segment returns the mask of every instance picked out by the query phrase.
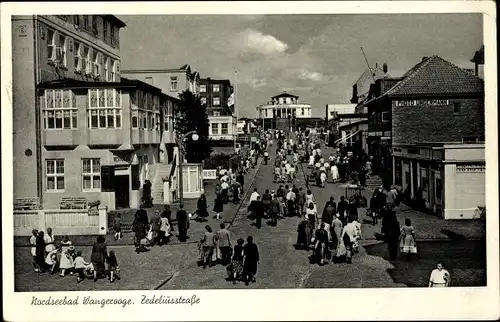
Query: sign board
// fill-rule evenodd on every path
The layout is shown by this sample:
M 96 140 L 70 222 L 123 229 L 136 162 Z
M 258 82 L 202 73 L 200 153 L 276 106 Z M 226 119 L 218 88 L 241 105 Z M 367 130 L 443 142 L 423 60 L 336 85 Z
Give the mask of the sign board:
M 456 171 L 459 172 L 481 172 L 485 172 L 485 165 L 483 164 L 468 164 L 466 165 L 457 165 L 456 167 Z
M 213 180 L 217 179 L 217 170 L 213 169 L 203 169 L 202 172 L 202 179 L 205 180 Z
M 434 99 L 436 100 L 412 100 L 398 101 L 394 101 L 395 107 L 411 107 L 420 105 L 433 106 L 444 106 L 449 105 L 449 100 L 440 100 Z

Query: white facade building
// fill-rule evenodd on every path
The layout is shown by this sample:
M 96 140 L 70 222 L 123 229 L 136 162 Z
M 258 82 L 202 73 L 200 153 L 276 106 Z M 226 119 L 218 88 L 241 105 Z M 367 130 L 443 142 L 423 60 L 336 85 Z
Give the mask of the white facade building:
M 264 119 L 282 118 L 286 119 L 289 115 L 295 118 L 311 118 L 312 116 L 311 105 L 306 103 L 300 103 L 297 96 L 284 92 L 280 94 L 273 97 L 271 101 L 257 107 L 259 118 Z
M 357 104 L 329 104 L 327 105 L 326 106 L 326 115 L 328 119 L 328 120 L 332 119 L 335 114 L 339 115 L 346 114 L 354 114 Z

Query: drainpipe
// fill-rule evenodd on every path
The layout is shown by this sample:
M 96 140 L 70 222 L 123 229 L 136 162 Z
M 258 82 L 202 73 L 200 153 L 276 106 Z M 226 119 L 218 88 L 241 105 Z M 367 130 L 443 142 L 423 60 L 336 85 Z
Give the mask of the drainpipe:
M 40 106 L 40 102 L 38 96 L 38 91 L 37 86 L 39 82 L 39 54 L 38 43 L 39 45 L 38 36 L 38 23 L 37 15 L 33 15 L 33 20 L 34 49 L 33 57 L 34 61 L 34 82 L 35 88 L 34 92 L 35 100 L 35 131 L 36 141 L 37 175 L 37 194 L 43 209 L 43 182 L 42 180 L 43 170 L 41 139 L 41 125 Z

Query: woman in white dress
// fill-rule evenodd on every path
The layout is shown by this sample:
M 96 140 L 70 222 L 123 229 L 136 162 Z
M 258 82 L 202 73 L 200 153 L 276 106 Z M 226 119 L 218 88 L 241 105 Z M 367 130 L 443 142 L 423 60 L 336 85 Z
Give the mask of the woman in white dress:
M 61 271 L 60 276 L 64 278 L 66 270 L 68 270 L 72 269 L 74 265 L 73 261 L 72 252 L 73 248 L 72 247 L 72 242 L 70 241 L 68 236 L 64 236 L 63 240 L 61 243 L 61 250 L 60 267 Z
M 335 165 L 331 166 L 331 170 L 332 176 L 333 181 L 336 182 L 339 180 L 339 172 L 337 166 L 338 165 L 333 164 Z

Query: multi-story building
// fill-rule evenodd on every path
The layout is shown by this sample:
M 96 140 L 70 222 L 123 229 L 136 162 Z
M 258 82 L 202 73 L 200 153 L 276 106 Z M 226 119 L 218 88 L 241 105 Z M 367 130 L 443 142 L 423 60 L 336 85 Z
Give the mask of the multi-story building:
M 173 138 L 172 123 L 173 106 L 178 100 L 162 93 L 160 89 L 139 81 L 133 81 L 120 77 L 119 29 L 126 25 L 114 16 L 105 15 L 101 16 L 46 16 L 16 17 L 12 18 L 13 32 L 13 77 L 14 151 L 14 194 L 15 198 L 38 197 L 44 208 L 58 208 L 63 198 L 72 197 L 85 198 L 89 201 L 99 201 L 110 209 L 121 207 L 137 207 L 140 203 L 141 188 L 146 179 L 156 182 L 161 175 L 160 162 L 167 162 L 174 158 L 172 148 L 163 143 Z
M 59 16 L 38 15 L 34 16 L 12 16 L 13 84 L 13 132 L 14 154 L 14 197 L 43 197 L 45 190 L 44 170 L 46 169 L 45 154 L 49 151 L 43 146 L 42 137 L 45 132 L 63 132 L 70 133 L 79 126 L 78 110 L 76 97 L 69 95 L 53 97 L 54 101 L 53 109 L 48 108 L 42 115 L 43 106 L 38 98 L 38 85 L 43 82 L 58 81 L 69 79 L 87 82 L 118 82 L 120 78 L 119 30 L 126 25 L 113 15 L 87 15 Z
M 217 80 L 209 78 L 200 80 L 200 95 L 201 103 L 206 105 L 210 125 L 209 136 L 211 140 L 213 140 L 215 145 L 225 144 L 222 142 L 228 143 L 227 141 L 233 142 L 237 133 L 237 122 L 236 117 L 234 114 L 234 102 L 233 87 L 229 80 Z
M 422 206 L 434 210 L 447 218 L 469 218 L 473 215 L 475 207 L 484 205 L 484 138 L 485 134 L 484 103 L 484 82 L 473 74 L 437 56 L 423 58 L 421 62 L 408 71 L 396 85 L 389 84 L 380 95 L 367 102 L 370 117 L 369 122 L 369 133 L 380 132 L 376 135 L 383 139 L 378 146 L 385 149 L 377 154 L 383 157 L 395 184 L 401 187 L 407 200 L 420 200 Z
M 166 94 L 179 98 L 179 96 L 183 91 L 188 90 L 197 95 L 200 95 L 200 76 L 198 72 L 192 71 L 190 65 L 187 64 L 177 69 L 128 69 L 121 72 L 124 77 L 140 80 L 161 89 Z
M 278 128 L 278 123 L 282 123 L 286 125 L 287 128 L 292 125 L 287 125 L 287 122 L 292 122 L 296 119 L 311 118 L 312 114 L 311 105 L 306 103 L 300 103 L 298 96 L 284 92 L 275 96 L 274 96 L 265 104 L 257 106 L 257 109 L 260 121 L 264 129 Z

